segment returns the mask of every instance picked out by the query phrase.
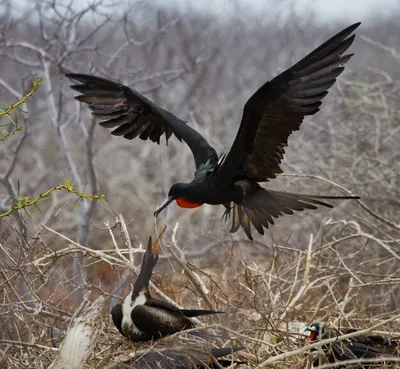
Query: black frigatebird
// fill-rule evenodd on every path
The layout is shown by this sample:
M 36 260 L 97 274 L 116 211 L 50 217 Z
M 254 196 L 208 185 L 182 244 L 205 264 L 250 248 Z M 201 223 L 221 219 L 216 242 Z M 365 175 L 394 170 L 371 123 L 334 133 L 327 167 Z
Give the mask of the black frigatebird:
M 180 309 L 166 301 L 153 298 L 150 293 L 149 288 L 149 283 L 152 273 L 152 271 L 158 260 L 158 249 L 160 241 L 166 227 L 165 227 L 153 244 L 150 236 L 147 248 L 143 258 L 140 272 L 131 292 L 124 300 L 122 305 L 120 304 L 116 305 L 112 308 L 111 313 L 114 324 L 121 334 L 135 342 L 146 341 L 163 337 L 177 332 L 183 330 L 193 328 L 195 324 L 188 318 L 204 315 L 223 313 L 219 311 L 209 310 L 200 310 Z
M 361 23 L 355 23 L 337 34 L 317 48 L 293 66 L 259 88 L 245 104 L 241 123 L 236 137 L 228 154 L 218 156 L 215 150 L 199 133 L 173 114 L 157 106 L 136 91 L 119 83 L 91 75 L 69 73 L 65 75 L 81 83 L 70 87 L 82 93 L 75 99 L 88 104 L 94 116 L 103 120 L 100 125 L 107 128 L 118 127 L 110 133 L 130 139 L 139 136 L 140 139 L 160 143 L 160 138 L 164 133 L 167 141 L 172 134 L 188 145 L 193 154 L 196 168 L 193 180 L 189 183 L 176 183 L 170 188 L 167 199 L 154 212 L 155 217 L 174 199 L 180 207 L 195 208 L 205 203 L 213 205 L 223 204 L 226 209 L 224 215 L 226 219 L 233 212 L 232 226 L 230 232 L 236 232 L 240 225 L 251 240 L 251 223 L 261 235 L 270 224 L 274 224 L 273 218 L 307 209 L 316 209 L 318 205 L 332 208 L 333 206 L 320 199 L 341 199 L 360 198 L 356 196 L 320 196 L 283 192 L 262 188 L 258 182 L 266 182 L 282 173 L 280 165 L 291 133 L 299 129 L 304 117 L 318 112 L 323 99 L 344 69 L 344 65 L 349 61 L 353 54 L 343 55 L 354 41 L 355 35 L 350 35 Z
M 243 347 L 238 347 L 210 348 L 192 344 L 193 345 L 178 347 L 167 347 L 165 350 L 156 348 L 140 356 L 140 358 L 136 360 L 132 360 L 124 366 L 119 368 L 131 368 L 133 367 L 143 369 L 156 369 L 160 368 L 167 369 L 199 369 L 212 368 L 229 367 L 233 364 L 242 364 L 244 363 L 236 360 L 223 359 L 223 357 L 234 353 L 243 349 Z
M 322 347 L 324 351 L 326 359 L 330 363 L 360 359 L 382 358 L 382 362 L 388 356 L 400 355 L 400 340 L 388 338 L 378 335 L 369 334 L 367 335 L 360 335 Z M 341 335 L 356 332 L 358 329 L 350 328 L 341 329 L 337 332 L 326 329 L 324 323 L 315 322 L 305 329 L 310 332 L 307 340 L 312 343 L 321 340 L 337 337 Z M 367 368 L 371 367 L 377 364 L 367 363 L 367 359 L 365 363 L 360 362 L 358 367 Z M 319 363 L 317 358 L 314 364 Z

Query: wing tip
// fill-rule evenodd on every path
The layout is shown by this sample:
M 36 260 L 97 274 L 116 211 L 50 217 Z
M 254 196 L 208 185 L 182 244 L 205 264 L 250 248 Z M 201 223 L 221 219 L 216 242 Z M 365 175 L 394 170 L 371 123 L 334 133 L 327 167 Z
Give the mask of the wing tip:
M 362 21 L 359 21 L 349 26 L 348 28 L 352 30 L 353 31 L 359 27 L 362 23 Z
M 81 81 L 83 80 L 81 79 L 85 79 L 86 80 L 87 78 L 94 77 L 86 74 L 76 73 L 65 73 L 64 75 L 68 78 L 74 80 L 74 81 L 78 81 L 80 83 L 85 83 Z
M 359 21 L 347 27 L 341 31 L 335 36 L 333 36 L 334 38 L 339 37 L 339 38 L 343 37 L 343 40 L 347 39 L 347 37 L 353 33 L 362 23 L 363 22 Z M 351 37 L 355 36 L 354 33 Z

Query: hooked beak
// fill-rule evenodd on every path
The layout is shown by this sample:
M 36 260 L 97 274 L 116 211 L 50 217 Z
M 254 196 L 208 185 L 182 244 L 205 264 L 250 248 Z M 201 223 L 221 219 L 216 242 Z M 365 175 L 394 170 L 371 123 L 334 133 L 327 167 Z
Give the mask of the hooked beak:
M 174 199 L 175 201 L 175 196 L 170 196 L 166 198 L 162 204 L 158 207 L 154 213 L 154 216 L 157 217 L 161 211 L 167 207 Z

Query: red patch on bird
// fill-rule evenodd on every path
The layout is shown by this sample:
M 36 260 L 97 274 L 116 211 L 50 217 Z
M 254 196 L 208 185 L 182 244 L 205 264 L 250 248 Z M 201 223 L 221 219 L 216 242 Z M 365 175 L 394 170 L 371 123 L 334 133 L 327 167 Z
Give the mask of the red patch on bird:
M 310 332 L 310 334 L 308 338 L 308 339 L 310 342 L 314 342 L 316 339 L 317 333 L 315 332 Z
M 195 208 L 200 206 L 204 204 L 201 202 L 192 202 L 183 198 L 176 198 L 176 201 L 179 206 L 183 208 Z

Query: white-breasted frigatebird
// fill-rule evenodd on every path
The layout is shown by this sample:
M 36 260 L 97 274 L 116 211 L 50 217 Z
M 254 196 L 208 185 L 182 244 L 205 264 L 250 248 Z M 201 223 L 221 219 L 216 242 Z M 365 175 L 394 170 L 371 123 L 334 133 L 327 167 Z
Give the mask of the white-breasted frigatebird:
M 163 230 L 153 244 L 150 236 L 147 248 L 143 258 L 140 272 L 131 292 L 124 300 L 122 305 L 120 304 L 114 306 L 111 311 L 112 319 L 114 324 L 121 334 L 135 342 L 157 339 L 184 330 L 195 327 L 193 323 L 189 318 L 204 315 L 217 314 L 223 312 L 212 310 L 203 310 L 179 309 L 167 301 L 153 298 L 150 293 L 149 288 L 149 283 L 152 273 L 152 271 L 158 260 L 158 249 L 161 238 L 165 230 L 165 226 Z
M 196 169 L 193 180 L 189 183 L 176 183 L 170 188 L 167 199 L 155 210 L 155 217 L 174 199 L 180 207 L 195 208 L 205 203 L 213 205 L 221 204 L 225 206 L 225 218 L 233 213 L 231 232 L 236 232 L 240 225 L 251 240 L 251 223 L 261 235 L 270 224 L 274 224 L 273 218 L 307 209 L 316 209 L 317 205 L 334 207 L 321 199 L 339 199 L 360 198 L 356 196 L 318 196 L 276 191 L 262 188 L 258 183 L 269 181 L 282 171 L 280 165 L 291 133 L 299 129 L 304 117 L 318 112 L 323 99 L 344 69 L 344 65 L 349 61 L 353 54 L 344 54 L 354 41 L 355 34 L 350 35 L 361 23 L 355 23 L 337 34 L 317 48 L 293 66 L 259 88 L 245 104 L 241 123 L 236 137 L 228 154 L 218 157 L 216 151 L 196 130 L 170 112 L 159 107 L 133 89 L 116 82 L 90 75 L 69 73 L 65 75 L 81 83 L 70 87 L 83 94 L 75 99 L 88 104 L 94 116 L 103 120 L 100 125 L 107 128 L 118 127 L 110 133 L 130 139 L 137 137 L 159 143 L 162 135 L 168 140 L 172 134 L 187 144 L 191 150 L 194 157 Z
M 344 362 L 357 359 L 364 359 L 365 363 L 361 362 L 355 366 L 362 368 L 376 367 L 379 363 L 368 363 L 368 359 L 373 359 L 382 358 L 383 363 L 386 357 L 400 356 L 400 338 L 393 339 L 374 334 L 366 334 L 356 336 L 329 344 L 322 347 L 325 354 L 326 359 L 329 363 Z M 309 331 L 308 342 L 313 343 L 322 340 L 337 337 L 341 335 L 358 332 L 355 328 L 340 328 L 337 332 L 327 329 L 323 323 L 315 322 L 304 330 Z M 318 359 L 316 359 L 314 365 L 318 365 Z

